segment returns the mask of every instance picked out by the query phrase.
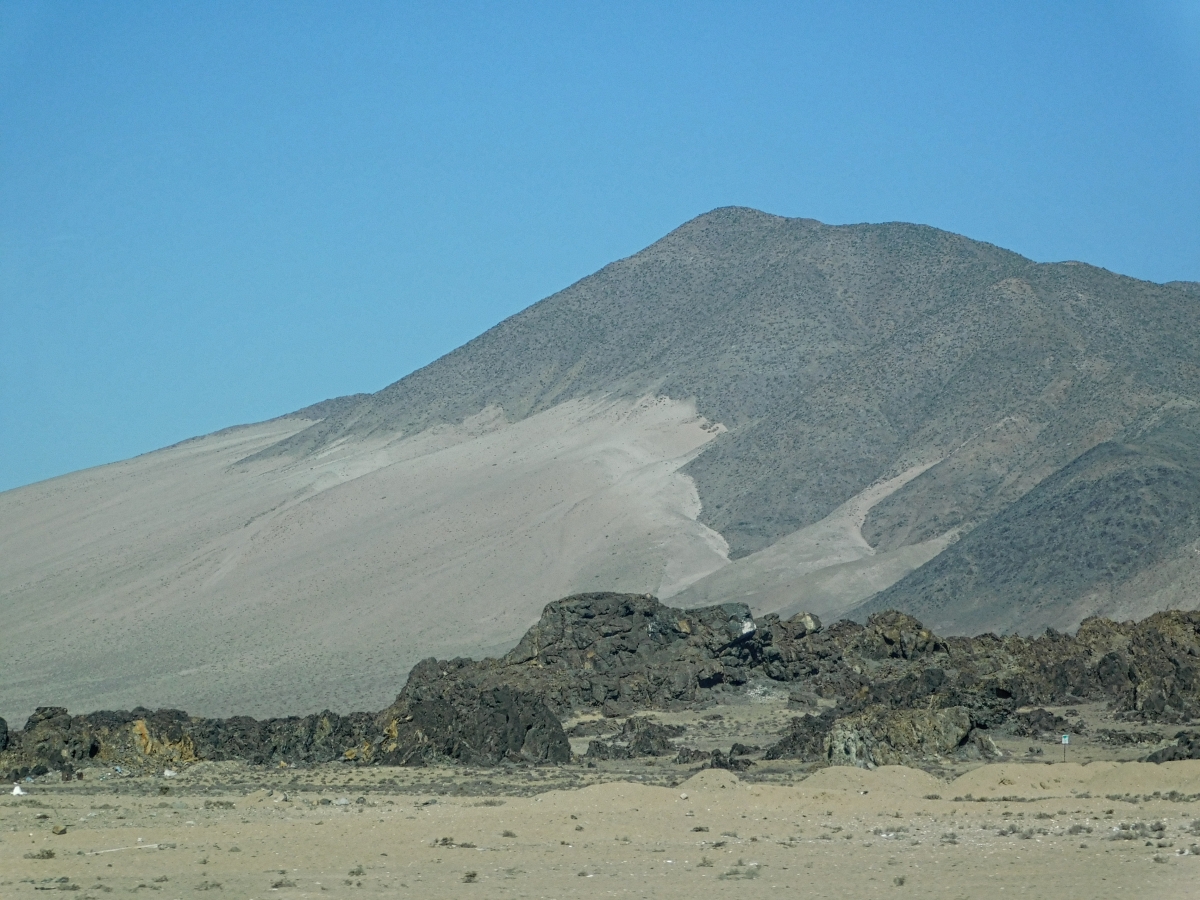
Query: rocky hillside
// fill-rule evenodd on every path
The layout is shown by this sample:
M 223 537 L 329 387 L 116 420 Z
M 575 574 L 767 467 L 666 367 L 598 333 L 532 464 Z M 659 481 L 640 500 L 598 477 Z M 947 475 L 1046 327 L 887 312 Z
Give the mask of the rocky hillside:
M 928 563 L 858 608 L 859 615 L 890 608 L 908 609 L 938 628 L 1011 631 L 1039 621 L 1070 625 L 1097 606 L 1123 617 L 1137 616 L 1148 600 L 1157 606 L 1192 605 L 1200 592 L 1194 560 L 1200 551 L 1200 412 L 1186 408 L 1159 416 L 1147 427 L 1130 428 L 1119 440 L 1101 442 L 1053 474 Z

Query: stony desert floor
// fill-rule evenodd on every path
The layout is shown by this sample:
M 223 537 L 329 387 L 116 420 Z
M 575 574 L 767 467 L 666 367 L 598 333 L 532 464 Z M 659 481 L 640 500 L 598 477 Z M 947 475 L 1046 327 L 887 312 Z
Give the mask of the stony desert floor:
M 979 765 L 952 778 L 901 767 L 806 769 L 798 763 L 774 763 L 739 776 L 719 769 L 693 773 L 669 764 L 621 763 L 623 767 L 361 769 L 338 765 L 301 769 L 257 769 L 238 763 L 201 763 L 168 778 L 89 770 L 82 781 L 26 784 L 27 796 L 0 798 L 0 898 L 36 896 L 35 891 L 67 891 L 82 899 L 134 893 L 162 897 L 477 897 L 548 898 L 572 896 L 687 897 L 801 897 L 1088 898 L 1121 897 L 1130 891 L 1159 900 L 1200 897 L 1200 760 L 1159 765 L 1110 761 L 1056 763 L 1052 760 Z

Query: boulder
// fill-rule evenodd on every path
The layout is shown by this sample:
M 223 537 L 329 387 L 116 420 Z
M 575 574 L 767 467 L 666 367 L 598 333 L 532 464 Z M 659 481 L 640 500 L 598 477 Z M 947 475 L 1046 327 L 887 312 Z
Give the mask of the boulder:
M 656 757 L 674 755 L 679 751 L 672 739 L 681 736 L 685 730 L 682 726 L 665 726 L 645 717 L 631 717 L 625 721 L 621 730 L 610 740 L 590 740 L 586 756 L 591 759 L 626 759 L 640 757 Z
M 570 746 L 559 720 L 538 695 L 503 685 L 478 685 L 465 678 L 444 677 L 437 680 L 426 675 L 407 684 L 393 705 L 376 716 L 376 730 L 384 735 L 383 739 L 346 752 L 346 758 L 392 765 L 407 765 L 446 760 L 478 765 L 493 765 L 501 762 L 560 763 L 571 760 Z
M 827 761 L 827 739 L 836 721 L 832 710 L 819 715 L 812 715 L 793 718 L 777 743 L 767 748 L 763 758 L 768 760 L 787 759 L 794 759 L 806 761 Z
M 1144 759 L 1148 762 L 1157 763 L 1182 760 L 1200 760 L 1200 733 L 1192 732 L 1180 732 L 1176 737 L 1176 743 L 1171 746 L 1161 749 L 1150 754 Z
M 948 755 L 965 744 L 971 733 L 970 713 L 963 706 L 946 709 L 928 710 L 873 711 L 836 721 L 825 742 L 826 758 L 830 764 L 869 767 L 881 765 L 902 765 L 923 757 Z

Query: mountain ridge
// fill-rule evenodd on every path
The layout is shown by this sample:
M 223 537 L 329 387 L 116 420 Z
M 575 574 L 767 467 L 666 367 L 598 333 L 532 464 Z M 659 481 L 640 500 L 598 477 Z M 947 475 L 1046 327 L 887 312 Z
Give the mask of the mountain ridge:
M 548 599 L 602 588 L 712 603 L 732 589 L 759 615 L 814 607 L 826 618 L 865 614 L 880 597 L 952 634 L 985 626 L 1005 630 L 1069 629 L 1102 609 L 1129 618 L 1200 604 L 1200 554 L 1192 552 L 1200 423 L 1189 411 L 1200 392 L 1200 296 L 1194 283 L 1157 285 L 1076 263 L 1037 263 L 1001 248 L 920 224 L 830 225 L 734 207 L 712 211 L 500 323 L 464 346 L 374 394 L 333 398 L 265 423 L 229 429 L 126 461 L 0 494 L 0 649 L 19 675 L 0 687 L 2 709 L 32 709 L 42 688 L 70 706 L 175 705 L 214 715 L 254 687 L 252 715 L 378 705 L 420 655 L 476 655 L 518 638 Z M 1034 558 L 1041 546 L 1120 548 L 1135 533 L 1141 552 L 1126 559 L 1114 591 L 1067 577 L 1077 550 L 1065 550 L 1057 569 Z M 1125 492 L 1101 529 L 1087 511 L 1115 487 Z M 983 559 L 1006 559 L 1017 579 L 971 577 Z M 1106 468 L 1089 468 L 1096 447 L 1139 446 Z M 1019 541 L 1008 518 L 1021 513 Z
M 687 468 L 700 487 L 706 522 L 728 538 L 735 558 L 766 546 L 785 534 L 816 521 L 853 493 L 886 474 L 893 459 L 864 453 L 850 476 L 828 473 L 828 484 L 807 476 L 802 497 L 788 507 L 765 494 L 799 493 L 797 483 L 780 484 L 758 444 L 811 439 L 797 416 L 780 398 L 789 383 L 799 393 L 834 387 L 832 394 L 853 394 L 862 384 L 836 385 L 846 366 L 884 353 L 895 366 L 897 334 L 929 340 L 920 327 L 980 304 L 978 294 L 1005 282 L 1007 293 L 1062 291 L 1063 281 L 1104 282 L 1103 290 L 1172 290 L 1084 264 L 1035 263 L 1009 251 L 926 226 L 905 224 L 827 226 L 810 219 L 787 219 L 732 206 L 693 219 L 639 253 L 616 262 L 506 320 L 455 351 L 261 454 L 314 452 L 338 437 L 385 432 L 404 433 L 455 420 L 495 404 L 513 421 L 565 399 L 605 392 L 695 397 L 699 411 L 731 431 Z M 848 296 L 846 286 L 820 274 L 821 242 L 847 256 L 866 244 L 892 258 L 867 273 L 842 272 L 841 283 L 889 280 L 886 309 L 830 309 Z M 811 327 L 808 334 L 789 333 L 784 339 L 761 341 L 771 313 L 781 318 L 777 294 L 789 285 Z M 901 409 L 907 396 L 864 423 L 894 445 L 920 426 Z M 735 315 L 760 321 L 718 329 L 687 321 L 688 315 L 711 322 L 730 312 L 730 299 L 742 303 Z M 684 312 L 680 300 L 699 273 L 716 285 Z M 710 355 L 722 373 L 715 377 L 671 347 L 692 346 L 698 355 Z M 956 258 L 906 266 L 903 256 L 914 247 Z M 765 485 L 759 493 L 723 483 L 729 467 L 752 470 L 733 477 Z M 655 316 L 632 306 L 637 286 L 654 298 Z M 843 344 L 855 359 L 845 365 L 836 359 Z M 965 289 L 956 276 L 964 268 L 975 281 Z M 732 254 L 750 274 L 728 271 Z M 887 378 L 886 366 L 876 364 L 878 382 Z M 969 438 L 966 429 L 941 441 Z M 813 278 L 795 285 L 798 270 Z M 618 321 L 632 316 L 636 323 L 624 328 Z M 976 430 L 991 424 L 985 417 L 974 423 Z M 895 297 L 913 300 L 905 311 Z M 944 321 L 935 339 L 948 337 Z

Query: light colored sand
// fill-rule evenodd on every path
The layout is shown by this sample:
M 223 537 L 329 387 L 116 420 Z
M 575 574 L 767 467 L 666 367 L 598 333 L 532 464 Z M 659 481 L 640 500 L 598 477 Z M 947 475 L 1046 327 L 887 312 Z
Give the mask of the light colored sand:
M 6 667 L 0 686 L 0 714 L 19 725 L 36 704 L 66 705 L 74 710 L 170 705 L 201 714 L 300 714 L 321 709 L 381 708 L 392 700 L 414 662 L 425 656 L 475 655 L 512 646 L 550 600 L 588 589 L 670 592 L 726 563 L 728 550 L 719 535 L 695 521 L 700 507 L 694 484 L 678 470 L 722 430 L 699 417 L 690 403 L 650 398 L 635 402 L 573 401 L 513 425 L 492 409 L 457 427 L 440 427 L 411 438 L 337 445 L 315 459 L 234 464 L 308 423 L 286 420 L 234 429 L 130 460 L 0 494 L 0 655 Z
M 34 792 L 38 806 L 0 797 L 0 892 L 5 897 L 37 897 L 35 890 L 77 885 L 80 898 L 143 892 L 165 898 L 204 897 L 651 897 L 976 898 L 1013 897 L 1077 900 L 1135 895 L 1164 900 L 1193 898 L 1200 883 L 1199 802 L 1146 799 L 1149 788 L 1196 780 L 1200 764 L 1153 770 L 1111 765 L 1101 771 L 1135 785 L 1141 797 L 1134 804 L 1084 796 L 1067 782 L 1096 780 L 1081 766 L 1052 790 L 1018 802 L 956 802 L 948 797 L 957 787 L 912 770 L 889 766 L 873 772 L 830 768 L 792 786 L 749 783 L 725 772 L 704 772 L 673 788 L 618 782 L 520 797 L 432 796 L 401 776 L 401 786 L 385 784 L 388 771 L 329 775 L 333 784 L 284 787 L 271 775 L 224 790 L 185 777 L 172 784 L 170 796 L 132 792 L 128 783 L 96 785 L 94 792 Z M 979 786 L 1010 779 L 1016 773 L 989 766 L 969 774 Z M 1146 827 L 1151 839 L 1108 840 L 1122 824 Z M 1010 769 L 1045 770 L 1049 779 L 1058 766 L 1028 765 Z M 53 859 L 26 859 L 41 850 L 54 850 Z M 64 836 L 49 833 L 56 823 L 69 826 Z
M 937 460 L 912 467 L 894 477 L 875 484 L 849 500 L 822 520 L 784 537 L 771 546 L 733 562 L 682 590 L 671 602 L 686 606 L 696 606 L 736 599 L 749 604 L 756 615 L 776 612 L 785 618 L 797 612 L 811 612 L 830 619 L 838 617 L 859 602 L 894 583 L 941 552 L 954 538 L 953 532 L 922 543 L 878 554 L 862 536 L 861 528 L 872 507 L 936 464 Z
M 1134 794 L 1140 795 L 1175 791 L 1185 794 L 1200 794 L 1200 761 L 1189 760 L 1158 764 L 1135 762 L 1093 762 L 1082 765 L 1072 762 L 1063 763 L 1051 761 L 1041 764 L 1001 763 L 976 768 L 955 779 L 943 793 L 989 799 L 1008 795 L 1030 798 L 1089 792 L 1098 796 Z

